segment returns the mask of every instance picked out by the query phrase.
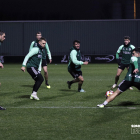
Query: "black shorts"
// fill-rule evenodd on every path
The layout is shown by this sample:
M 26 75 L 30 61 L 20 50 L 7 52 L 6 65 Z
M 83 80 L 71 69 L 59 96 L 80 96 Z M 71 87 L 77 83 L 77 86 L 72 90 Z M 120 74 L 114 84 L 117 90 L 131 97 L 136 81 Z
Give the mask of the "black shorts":
M 139 91 L 140 89 L 140 83 L 136 82 L 123 80 L 119 85 L 118 89 L 122 92 L 126 91 L 129 87 L 133 86 L 137 88 Z
M 42 59 L 42 67 L 47 66 L 47 62 L 46 59 Z
M 119 69 L 124 70 L 124 69 L 129 67 L 129 64 L 123 64 L 121 63 L 118 67 Z
M 72 76 L 72 77 L 76 79 L 77 78 L 80 76 L 82 76 L 82 71 L 69 71 L 69 72 Z
M 36 82 L 36 79 L 39 79 L 37 78 L 41 76 L 42 78 L 42 76 L 40 72 L 37 68 L 33 67 L 29 68 L 27 68 L 27 71 Z

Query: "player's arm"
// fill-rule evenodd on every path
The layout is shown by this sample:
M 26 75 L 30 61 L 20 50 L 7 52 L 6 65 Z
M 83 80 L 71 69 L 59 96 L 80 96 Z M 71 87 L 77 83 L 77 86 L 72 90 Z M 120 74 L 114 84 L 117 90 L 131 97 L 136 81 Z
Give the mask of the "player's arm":
M 121 61 L 120 62 L 119 55 L 120 51 L 121 52 L 123 45 L 121 45 L 118 49 L 116 53 L 116 60 L 118 64 L 119 65 Z
M 135 73 L 139 72 L 138 67 L 138 58 L 134 56 L 132 58 L 131 56 L 130 64 L 131 62 L 134 66 L 135 68 L 136 69 L 132 72 Z
M 4 68 L 2 63 L 1 62 L 0 60 L 0 68 Z
M 49 47 L 47 41 L 45 46 L 47 53 L 47 54 L 51 64 L 52 61 L 51 52 L 50 53 Z
M 29 51 L 30 52 L 33 47 L 35 42 L 33 41 L 30 46 Z
M 81 65 L 86 64 L 84 65 L 88 64 L 88 62 L 78 61 L 76 56 L 77 54 L 77 53 L 75 50 L 71 51 L 70 56 L 70 57 L 72 61 L 75 65 Z
M 132 50 L 135 49 L 135 46 L 133 45 L 131 45 Z
M 32 50 L 26 55 L 22 64 L 21 70 L 25 72 L 25 68 L 28 60 L 29 60 L 29 58 L 38 53 L 39 49 L 40 48 L 32 48 L 34 49 L 30 49 Z

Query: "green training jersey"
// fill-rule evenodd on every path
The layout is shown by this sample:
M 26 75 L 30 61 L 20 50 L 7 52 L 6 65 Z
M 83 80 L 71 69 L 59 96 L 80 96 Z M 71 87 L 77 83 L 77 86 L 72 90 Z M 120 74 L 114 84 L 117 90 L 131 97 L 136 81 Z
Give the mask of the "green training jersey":
M 71 50 L 69 59 L 68 70 L 71 71 L 81 71 L 81 66 L 83 63 L 81 60 L 81 55 L 80 50 L 78 50 L 74 47 L 73 47 L 69 50 Z
M 50 61 L 52 59 L 50 49 L 49 51 L 49 47 L 47 43 L 47 41 L 45 47 L 45 48 L 43 52 L 43 56 L 42 59 L 46 59 L 46 51 L 49 59 Z M 32 48 L 37 46 L 37 41 L 33 41 L 30 46 L 29 50 L 30 52 Z
M 42 62 L 43 50 L 45 50 L 38 47 L 35 47 L 31 49 L 31 50 L 26 56 L 23 62 L 22 66 L 27 66 L 25 67 L 29 68 L 33 67 L 38 68 L 39 71 L 41 71 L 41 66 Z
M 140 61 L 140 57 L 136 57 L 135 56 L 131 57 L 129 68 L 129 69 L 125 77 L 125 80 L 130 81 L 132 81 L 140 83 Z M 136 69 L 138 69 L 139 71 L 139 72 L 135 74 L 135 73 L 132 72 Z
M 122 58 L 121 63 L 124 64 L 130 64 L 130 59 L 132 55 L 132 50 L 135 49 L 135 46 L 134 46 L 130 44 L 128 47 L 126 47 L 123 45 L 120 46 L 117 51 L 116 55 L 116 59 L 119 59 L 119 53 L 122 53 Z

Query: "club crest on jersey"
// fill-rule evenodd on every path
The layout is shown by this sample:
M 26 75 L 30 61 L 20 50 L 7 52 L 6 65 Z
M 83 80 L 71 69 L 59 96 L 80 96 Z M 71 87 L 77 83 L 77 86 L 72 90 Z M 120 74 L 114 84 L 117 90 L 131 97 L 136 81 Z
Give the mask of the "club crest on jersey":
M 42 58 L 42 55 L 38 55 L 38 58 Z
M 35 46 L 37 46 L 37 43 L 35 43 Z
M 129 51 L 131 51 L 131 48 L 129 48 Z

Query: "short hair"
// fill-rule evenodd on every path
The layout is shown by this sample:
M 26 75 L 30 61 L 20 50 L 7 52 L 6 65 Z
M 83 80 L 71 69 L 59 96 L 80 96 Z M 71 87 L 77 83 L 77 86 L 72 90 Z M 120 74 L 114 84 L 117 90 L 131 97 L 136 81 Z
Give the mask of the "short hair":
M 43 34 L 39 31 L 35 34 L 38 35 L 36 34 L 41 34 L 41 35 Z
M 124 36 L 124 39 L 129 39 L 130 41 L 130 37 L 128 36 Z
M 2 35 L 6 32 L 0 30 L 0 35 Z
M 79 43 L 81 42 L 78 40 L 74 40 L 73 43 L 74 46 L 76 42 Z
M 132 50 L 136 52 L 136 53 L 140 53 L 140 47 L 138 47 Z
M 45 40 L 43 41 L 47 41 L 46 38 L 42 37 L 38 40 L 40 41 Z

